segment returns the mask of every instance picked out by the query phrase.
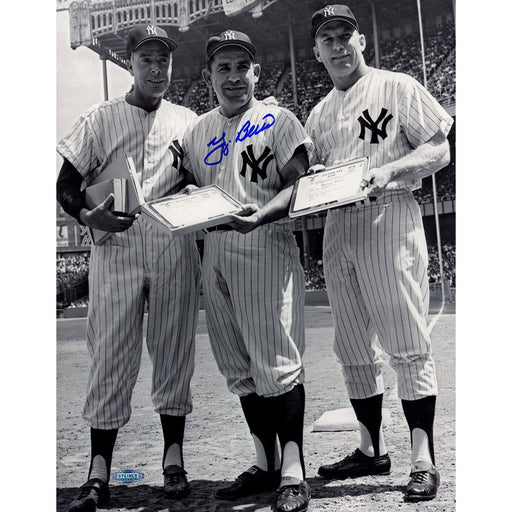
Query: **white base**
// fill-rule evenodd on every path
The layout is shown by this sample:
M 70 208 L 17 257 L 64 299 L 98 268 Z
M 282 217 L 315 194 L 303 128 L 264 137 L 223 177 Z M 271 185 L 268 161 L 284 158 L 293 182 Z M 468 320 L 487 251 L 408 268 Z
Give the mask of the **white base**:
M 313 432 L 346 431 L 355 431 L 359 430 L 359 425 L 353 409 L 351 407 L 328 411 L 322 414 L 320 418 L 314 422 L 312 430 Z M 386 428 L 389 424 L 391 420 L 391 415 L 389 409 L 382 409 L 382 428 Z

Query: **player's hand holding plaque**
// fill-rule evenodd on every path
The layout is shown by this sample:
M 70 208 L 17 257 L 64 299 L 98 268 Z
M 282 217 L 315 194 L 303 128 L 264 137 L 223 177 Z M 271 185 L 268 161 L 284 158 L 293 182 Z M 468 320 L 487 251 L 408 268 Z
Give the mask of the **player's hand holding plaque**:
M 142 212 L 148 220 L 154 223 L 157 227 L 167 229 L 173 234 L 182 234 L 192 232 L 226 223 L 230 221 L 230 215 L 242 212 L 242 205 L 236 200 L 215 184 L 204 187 L 189 189 L 184 193 L 176 194 L 155 200 L 146 202 L 142 208 Z
M 296 181 L 290 204 L 289 216 L 293 218 L 363 200 L 367 197 L 367 192 L 361 188 L 361 184 L 368 171 L 368 158 L 366 157 L 325 168 L 314 173 L 302 176 Z

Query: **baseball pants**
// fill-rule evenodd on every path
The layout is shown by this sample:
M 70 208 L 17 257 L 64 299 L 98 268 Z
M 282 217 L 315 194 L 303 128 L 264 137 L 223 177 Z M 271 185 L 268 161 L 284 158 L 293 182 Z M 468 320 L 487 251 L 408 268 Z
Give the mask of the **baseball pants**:
M 390 364 L 397 373 L 399 398 L 407 400 L 414 400 L 437 394 L 437 382 L 428 328 L 429 287 L 427 270 L 428 256 L 420 209 L 411 192 L 401 190 L 386 192 L 370 205 L 343 207 L 329 211 L 324 234 L 324 258 L 326 282 L 335 326 L 335 352 L 342 365 L 349 398 L 364 399 L 384 392 L 381 370 L 383 361 L 381 347 L 390 357 Z
M 194 368 L 195 335 L 198 311 L 200 269 L 198 252 L 193 236 L 189 235 L 172 237 L 162 231 L 158 231 L 140 216 L 127 231 L 114 234 L 105 244 L 92 247 L 89 274 L 89 311 L 87 323 L 87 342 L 92 361 L 83 416 L 89 426 L 98 429 L 116 429 L 127 423 L 131 414 L 131 397 L 140 367 L 142 349 L 144 305 L 147 300 L 148 311 L 146 342 L 152 365 L 152 384 L 151 395 L 155 411 L 159 414 L 182 416 L 192 412 L 190 382 Z
M 304 379 L 302 357 L 305 348 L 304 311 L 305 283 L 297 246 L 292 232 L 286 227 L 271 224 L 259 227 L 246 235 L 231 231 L 214 231 L 206 236 L 203 263 L 206 315 L 212 350 L 221 374 L 226 378 L 229 390 L 240 396 L 255 393 L 264 397 L 278 396 L 291 390 Z

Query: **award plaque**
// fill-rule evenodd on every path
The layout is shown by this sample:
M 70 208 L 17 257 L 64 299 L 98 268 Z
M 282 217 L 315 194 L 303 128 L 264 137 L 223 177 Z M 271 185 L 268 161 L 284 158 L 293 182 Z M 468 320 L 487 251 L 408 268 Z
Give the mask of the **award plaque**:
M 166 228 L 174 234 L 183 234 L 229 222 L 229 215 L 239 213 L 243 207 L 240 203 L 216 185 L 212 185 L 195 189 L 188 194 L 181 193 L 146 202 L 141 209 L 146 218 L 158 226 Z
M 295 183 L 289 210 L 289 217 L 293 218 L 363 200 L 367 197 L 367 193 L 361 189 L 361 182 L 368 172 L 368 157 L 358 159 L 328 167 L 316 173 L 303 175 Z

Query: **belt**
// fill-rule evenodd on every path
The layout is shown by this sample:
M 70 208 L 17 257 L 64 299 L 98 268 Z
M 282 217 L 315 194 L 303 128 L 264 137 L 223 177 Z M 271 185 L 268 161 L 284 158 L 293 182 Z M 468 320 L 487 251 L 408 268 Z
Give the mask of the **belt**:
M 219 225 L 206 228 L 202 228 L 205 233 L 217 232 L 226 231 L 232 231 L 233 229 L 234 228 L 227 224 L 219 224 Z
M 372 197 L 367 197 L 366 199 L 347 204 L 340 206 L 334 209 L 343 209 L 349 207 L 354 207 L 359 208 L 370 205 L 370 203 L 373 203 L 377 201 L 378 197 Z

